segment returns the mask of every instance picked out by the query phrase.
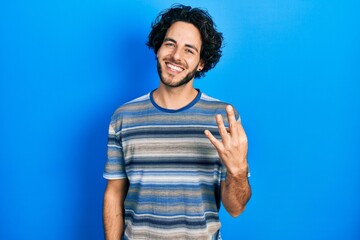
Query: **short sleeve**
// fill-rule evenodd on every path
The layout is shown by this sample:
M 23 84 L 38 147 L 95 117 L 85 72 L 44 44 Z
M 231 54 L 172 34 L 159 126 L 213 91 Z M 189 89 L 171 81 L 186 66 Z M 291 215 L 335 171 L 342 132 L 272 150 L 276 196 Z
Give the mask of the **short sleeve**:
M 103 176 L 106 179 L 120 179 L 127 178 L 126 172 L 125 169 L 125 164 L 122 146 L 119 134 L 116 132 L 114 127 L 112 123 L 110 123 L 109 128 L 108 135 L 107 154 L 107 158 L 104 171 Z

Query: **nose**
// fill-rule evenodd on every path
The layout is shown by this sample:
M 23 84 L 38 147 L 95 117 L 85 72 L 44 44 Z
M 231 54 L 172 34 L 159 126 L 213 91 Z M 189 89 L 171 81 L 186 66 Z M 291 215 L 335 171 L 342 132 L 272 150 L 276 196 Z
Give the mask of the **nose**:
M 173 56 L 174 60 L 179 61 L 177 60 L 181 60 L 182 55 L 181 50 L 179 47 L 175 47 L 177 48 L 174 48 L 173 52 Z

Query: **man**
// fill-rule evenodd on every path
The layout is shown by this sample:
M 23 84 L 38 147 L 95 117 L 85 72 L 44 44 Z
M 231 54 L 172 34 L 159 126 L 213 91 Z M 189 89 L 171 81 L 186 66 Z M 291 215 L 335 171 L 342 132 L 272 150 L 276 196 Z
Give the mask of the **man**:
M 106 239 L 182 239 L 220 239 L 220 224 L 218 214 L 221 201 L 229 213 L 236 218 L 243 210 L 252 193 L 248 182 L 247 145 L 247 138 L 240 122 L 240 118 L 236 110 L 229 105 L 206 95 L 193 87 L 194 78 L 199 78 L 216 65 L 221 56 L 222 34 L 216 31 L 213 21 L 206 11 L 181 5 L 176 5 L 159 15 L 153 24 L 147 45 L 154 50 L 157 60 L 157 66 L 160 79 L 159 87 L 148 94 L 127 103 L 116 110 L 112 117 L 109 128 L 108 155 L 104 175 L 108 182 L 104 197 L 104 224 Z

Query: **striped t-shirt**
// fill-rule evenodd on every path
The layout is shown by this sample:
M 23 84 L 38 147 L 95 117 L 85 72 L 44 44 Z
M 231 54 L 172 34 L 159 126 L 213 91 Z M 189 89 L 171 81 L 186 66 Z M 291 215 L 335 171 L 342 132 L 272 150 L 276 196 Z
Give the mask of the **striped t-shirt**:
M 117 179 L 128 178 L 129 186 L 125 201 L 125 216 L 124 239 L 210 239 L 219 232 L 220 224 L 218 213 L 220 206 L 220 181 L 225 180 L 226 170 L 220 161 L 217 151 L 204 134 L 205 129 L 210 130 L 214 136 L 220 139 L 215 118 L 216 114 L 222 114 L 226 126 L 228 126 L 225 108 L 227 104 L 204 94 L 198 90 L 198 95 L 191 103 L 181 109 L 175 110 L 164 109 L 156 104 L 152 97 L 152 92 L 125 104 L 115 111 L 110 122 L 108 144 L 108 155 L 103 178 L 110 179 Z M 240 117 L 236 111 L 237 120 Z

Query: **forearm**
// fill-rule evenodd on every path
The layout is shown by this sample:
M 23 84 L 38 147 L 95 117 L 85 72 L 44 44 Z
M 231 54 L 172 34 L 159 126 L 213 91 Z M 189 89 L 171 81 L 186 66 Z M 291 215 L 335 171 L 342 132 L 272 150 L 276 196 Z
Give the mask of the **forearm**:
M 243 171 L 235 175 L 228 173 L 227 174 L 226 180 L 222 182 L 221 190 L 222 200 L 224 206 L 231 216 L 236 217 L 244 210 L 247 203 L 251 196 L 251 189 L 248 180 L 247 171 Z
M 124 214 L 123 205 L 119 199 L 115 198 L 109 194 L 105 193 L 104 198 L 103 217 L 104 225 L 105 239 L 108 240 L 118 240 L 120 239 L 123 232 L 124 226 Z

